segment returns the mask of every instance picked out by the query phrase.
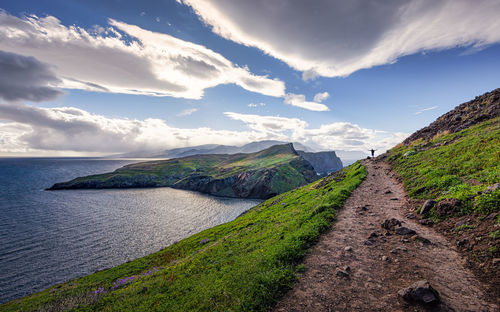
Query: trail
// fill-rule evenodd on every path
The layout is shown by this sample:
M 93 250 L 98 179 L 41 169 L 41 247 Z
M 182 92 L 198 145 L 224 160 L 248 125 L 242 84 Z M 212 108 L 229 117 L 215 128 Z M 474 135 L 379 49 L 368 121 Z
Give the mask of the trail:
M 465 261 L 445 238 L 430 228 L 420 224 L 408 214 L 406 195 L 402 184 L 398 182 L 387 164 L 368 160 L 363 162 L 368 171 L 367 178 L 352 194 L 338 214 L 337 220 L 330 231 L 324 235 L 305 259 L 306 272 L 302 274 L 295 286 L 276 306 L 274 311 L 499 311 L 499 306 L 487 301 L 486 289 L 464 265 Z M 442 303 L 431 308 L 410 304 L 398 298 L 398 291 L 420 280 L 427 280 L 439 293 Z M 403 222 L 403 226 L 415 230 L 419 236 L 428 239 L 430 243 L 424 243 L 412 237 L 394 234 L 387 236 L 381 225 L 385 219 L 395 218 Z M 337 275 L 339 270 L 349 273 L 347 277 Z

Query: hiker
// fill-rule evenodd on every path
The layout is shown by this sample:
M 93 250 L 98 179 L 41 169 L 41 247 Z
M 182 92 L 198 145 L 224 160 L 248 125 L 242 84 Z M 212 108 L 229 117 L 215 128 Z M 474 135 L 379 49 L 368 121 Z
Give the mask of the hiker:
M 376 150 L 372 149 L 369 151 L 371 152 L 371 156 L 374 157 L 374 154 Z

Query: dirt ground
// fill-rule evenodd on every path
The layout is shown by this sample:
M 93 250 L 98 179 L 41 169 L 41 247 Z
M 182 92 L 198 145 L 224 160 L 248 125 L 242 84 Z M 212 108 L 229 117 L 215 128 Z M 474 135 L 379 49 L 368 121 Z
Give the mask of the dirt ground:
M 398 182 L 388 165 L 382 162 L 368 160 L 364 163 L 369 173 L 364 182 L 354 191 L 341 210 L 331 230 L 325 234 L 306 257 L 304 262 L 306 269 L 295 286 L 276 307 L 274 311 L 500 311 L 497 298 L 492 298 L 487 289 L 466 266 L 466 261 L 444 237 L 431 228 L 420 224 L 408 210 L 408 201 L 402 184 Z M 398 291 L 420 280 L 427 280 L 439 294 L 441 301 L 438 305 L 426 306 L 411 304 L 398 297 Z M 416 231 L 416 235 L 400 235 L 382 228 L 381 225 L 385 220 L 395 218 L 401 221 L 403 226 Z

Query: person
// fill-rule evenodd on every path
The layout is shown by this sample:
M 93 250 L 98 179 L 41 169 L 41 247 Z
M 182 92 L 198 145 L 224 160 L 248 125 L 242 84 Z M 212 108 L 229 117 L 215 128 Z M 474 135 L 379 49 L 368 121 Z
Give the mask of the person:
M 369 151 L 371 152 L 371 156 L 374 157 L 374 154 L 376 150 L 372 149 Z

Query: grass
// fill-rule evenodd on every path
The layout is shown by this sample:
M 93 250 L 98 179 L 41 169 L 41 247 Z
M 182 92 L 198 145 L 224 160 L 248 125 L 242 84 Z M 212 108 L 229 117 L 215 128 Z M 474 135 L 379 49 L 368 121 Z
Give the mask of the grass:
M 196 234 L 149 256 L 56 286 L 24 298 L 0 305 L 2 311 L 22 311 L 71 309 L 81 311 L 266 311 L 273 307 L 286 291 L 293 286 L 297 273 L 306 270 L 300 262 L 306 252 L 331 225 L 337 211 L 350 194 L 366 176 L 366 169 L 358 162 L 336 174 L 270 199 L 253 208 L 235 220 Z
M 474 213 L 485 214 L 500 211 L 500 190 L 484 193 L 488 186 L 500 182 L 500 118 L 495 118 L 481 123 L 462 131 L 450 134 L 446 133 L 438 135 L 429 141 L 417 140 L 407 146 L 399 145 L 389 151 L 389 161 L 403 179 L 406 189 L 411 197 L 415 199 L 434 199 L 455 198 L 460 200 L 461 204 L 458 214 L 469 214 Z
M 134 187 L 150 187 L 167 186 L 198 191 L 220 196 L 232 197 L 249 196 L 261 198 L 268 198 L 313 181 L 319 178 L 311 166 L 296 153 L 290 144 L 273 146 L 257 153 L 228 155 L 198 155 L 182 158 L 138 163 L 125 166 L 113 172 L 77 178 L 71 181 L 56 184 L 53 188 L 111 188 Z

